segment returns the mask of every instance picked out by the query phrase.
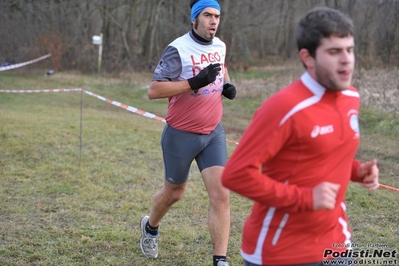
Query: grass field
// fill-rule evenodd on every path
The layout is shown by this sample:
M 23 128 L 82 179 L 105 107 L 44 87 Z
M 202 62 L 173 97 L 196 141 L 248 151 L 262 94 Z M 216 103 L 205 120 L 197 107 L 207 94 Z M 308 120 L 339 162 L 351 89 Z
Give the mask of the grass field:
M 139 246 L 140 233 L 138 224 L 141 217 L 149 212 L 153 194 L 163 185 L 163 166 L 159 142 L 164 123 L 135 114 L 79 92 L 66 93 L 36 93 L 28 94 L 0 93 L 0 265 L 168 265 L 172 266 L 211 265 L 211 243 L 206 223 L 208 204 L 207 194 L 197 168 L 193 163 L 185 197 L 173 207 L 161 223 L 160 258 L 155 261 L 144 259 Z M 124 73 L 117 76 L 82 75 L 74 73 L 59 73 L 45 78 L 42 73 L 10 71 L 0 73 L 0 90 L 20 90 L 70 88 L 82 88 L 97 94 L 164 117 L 166 113 L 167 100 L 150 101 L 145 94 L 152 73 Z M 399 250 L 399 193 L 382 189 L 372 192 L 364 190 L 358 184 L 351 184 L 347 196 L 348 213 L 354 240 L 359 245 L 376 244 L 386 245 L 386 249 Z M 361 110 L 362 141 L 357 157 L 362 160 L 377 158 L 379 162 L 381 184 L 399 188 L 399 115 L 371 108 Z M 267 88 L 247 89 L 240 94 L 235 101 L 225 101 L 224 127 L 230 140 L 238 141 L 249 122 L 254 111 L 270 93 Z M 239 254 L 242 225 L 251 208 L 251 201 L 232 194 L 232 227 L 228 254 L 231 265 L 243 265 Z M 241 75 L 234 75 L 236 84 L 243 84 Z M 272 71 L 264 74 L 267 79 L 276 77 Z M 228 143 L 229 154 L 234 150 L 235 144 Z M 260 80 L 254 80 L 253 84 L 260 84 Z M 248 79 L 259 79 L 258 75 Z

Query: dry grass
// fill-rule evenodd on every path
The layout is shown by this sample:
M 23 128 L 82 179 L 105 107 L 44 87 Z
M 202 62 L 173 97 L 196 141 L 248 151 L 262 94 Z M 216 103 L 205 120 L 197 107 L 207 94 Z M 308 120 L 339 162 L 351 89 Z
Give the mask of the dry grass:
M 81 93 L 13 94 L 0 94 L 0 210 L 0 260 L 2 265 L 210 265 L 211 245 L 206 223 L 208 203 L 206 192 L 196 166 L 192 167 L 188 189 L 183 200 L 177 203 L 164 219 L 161 228 L 160 260 L 150 261 L 144 258 L 138 245 L 140 236 L 138 225 L 141 216 L 148 213 L 152 196 L 161 186 L 163 169 L 159 141 L 163 123 L 131 113 L 83 94 L 82 128 L 80 122 Z M 167 100 L 149 101 L 146 97 L 146 88 L 152 75 L 148 73 L 123 73 L 118 76 L 86 76 L 73 73 L 61 73 L 45 78 L 42 74 L 3 72 L 0 76 L 0 89 L 40 89 L 80 87 L 111 99 L 163 116 L 166 112 Z M 398 193 L 380 189 L 374 192 L 368 192 L 353 183 L 348 192 L 348 211 L 355 241 L 359 243 L 382 243 L 393 249 L 399 249 Z M 225 101 L 225 113 L 223 121 L 229 139 L 237 141 L 248 124 L 254 111 L 265 98 L 300 75 L 301 68 L 282 68 L 256 69 L 249 73 L 233 73 L 233 80 L 240 90 L 236 101 Z M 372 100 L 369 107 L 362 112 L 362 143 L 358 153 L 359 158 L 366 160 L 374 156 L 378 158 L 381 171 L 381 183 L 399 188 L 398 144 L 399 118 L 395 113 L 384 111 L 382 105 L 372 105 Z M 229 253 L 231 265 L 242 265 L 239 253 L 242 223 L 250 210 L 251 202 L 232 194 L 232 226 Z M 367 88 L 377 88 L 383 81 L 375 80 L 373 86 L 367 78 Z M 234 149 L 235 145 L 228 143 L 230 154 Z M 361 90 L 365 86 L 359 78 L 358 84 Z M 82 149 L 80 149 L 80 128 L 82 132 Z M 397 77 L 399 73 L 386 75 Z

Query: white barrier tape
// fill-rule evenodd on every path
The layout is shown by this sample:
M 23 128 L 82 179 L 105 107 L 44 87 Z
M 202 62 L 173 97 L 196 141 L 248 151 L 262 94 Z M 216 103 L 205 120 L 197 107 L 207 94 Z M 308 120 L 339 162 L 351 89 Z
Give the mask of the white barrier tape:
M 51 54 L 47 54 L 47 55 L 25 62 L 20 63 L 7 66 L 1 67 L 0 68 L 0 72 L 21 67 L 34 63 L 47 58 L 51 56 Z
M 89 91 L 85 90 L 83 90 L 86 94 L 106 102 L 118 107 L 137 114 L 166 123 L 166 120 L 163 118 L 151 113 L 144 111 L 128 105 L 111 100 L 101 96 L 95 94 Z
M 71 89 L 54 89 L 32 90 L 0 90 L 0 93 L 20 93 L 25 94 L 34 93 L 53 92 L 57 93 L 58 92 L 73 92 L 82 91 L 86 94 L 93 97 L 106 102 L 123 109 L 127 110 L 127 111 L 141 115 L 145 117 L 153 119 L 166 123 L 166 120 L 163 118 L 154 114 L 147 112 L 131 106 L 115 101 L 106 98 L 102 96 L 98 95 L 86 90 L 84 90 L 80 88 L 73 88 Z
M 389 190 L 394 191 L 399 193 L 399 189 L 397 188 L 391 187 L 386 185 L 380 184 L 379 183 L 379 187 Z
M 79 88 L 74 88 L 72 89 L 52 89 L 34 90 L 0 90 L 0 93 L 24 93 L 22 94 L 35 93 L 52 92 L 75 92 L 83 90 Z
M 136 108 L 119 102 L 108 99 L 99 95 L 97 95 L 89 91 L 81 89 L 82 88 L 74 88 L 70 89 L 55 89 L 33 90 L 0 90 L 0 93 L 31 93 L 54 92 L 73 92 L 82 91 L 86 94 L 111 104 L 118 107 L 137 114 L 166 123 L 165 119 L 156 115 Z M 379 184 L 380 187 L 389 190 L 397 192 L 399 192 L 399 189 L 397 188 L 386 186 L 388 185 Z M 226 141 L 237 145 L 240 143 L 226 139 Z

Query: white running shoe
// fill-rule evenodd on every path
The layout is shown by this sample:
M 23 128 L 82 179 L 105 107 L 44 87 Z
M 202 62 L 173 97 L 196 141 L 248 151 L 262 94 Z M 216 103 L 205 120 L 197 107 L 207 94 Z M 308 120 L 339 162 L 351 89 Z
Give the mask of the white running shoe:
M 146 232 L 145 228 L 146 224 L 149 219 L 149 216 L 145 216 L 143 217 L 142 217 L 140 222 L 141 234 L 142 234 L 140 242 L 141 249 L 144 255 L 148 258 L 152 259 L 156 259 L 158 256 L 158 234 L 154 236 Z M 221 264 L 224 265 L 226 264 Z

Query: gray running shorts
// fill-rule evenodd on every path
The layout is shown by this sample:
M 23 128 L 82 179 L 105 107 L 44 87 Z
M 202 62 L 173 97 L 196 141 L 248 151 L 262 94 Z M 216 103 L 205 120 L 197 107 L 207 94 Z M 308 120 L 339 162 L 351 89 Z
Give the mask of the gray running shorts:
M 161 137 L 161 141 L 164 163 L 164 169 L 165 179 L 171 183 L 176 184 L 181 184 L 187 181 L 190 168 L 192 162 L 195 158 L 200 171 L 211 166 L 225 166 L 227 159 L 226 137 L 225 132 L 221 124 L 218 125 L 209 135 L 187 132 L 176 129 L 168 125 L 165 126 Z

